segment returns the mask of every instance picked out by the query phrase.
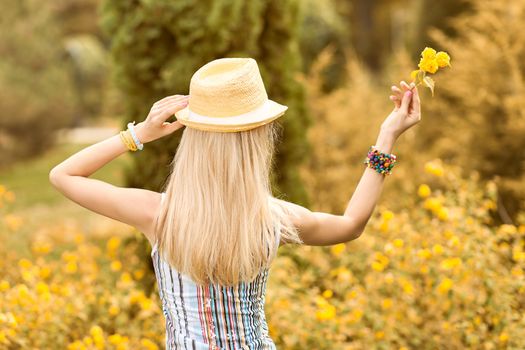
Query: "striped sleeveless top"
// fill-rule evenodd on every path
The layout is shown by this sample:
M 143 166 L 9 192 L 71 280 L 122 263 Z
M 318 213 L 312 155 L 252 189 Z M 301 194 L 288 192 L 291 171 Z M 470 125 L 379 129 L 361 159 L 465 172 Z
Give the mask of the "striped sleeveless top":
M 165 321 L 166 337 L 166 350 L 180 349 L 203 350 L 276 350 L 275 344 L 269 336 L 264 308 L 266 288 L 269 268 L 262 268 L 260 272 L 252 282 L 242 282 L 235 286 L 226 287 L 211 283 L 205 286 L 196 285 L 189 276 L 180 273 L 168 264 L 160 255 L 155 242 L 151 254 Z M 166 196 L 163 191 L 161 203 Z M 275 232 L 280 235 L 279 230 Z

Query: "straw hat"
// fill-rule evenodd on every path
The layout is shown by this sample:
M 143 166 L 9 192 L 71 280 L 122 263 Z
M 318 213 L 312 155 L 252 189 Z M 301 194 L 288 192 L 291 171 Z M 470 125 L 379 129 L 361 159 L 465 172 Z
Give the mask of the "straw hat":
M 176 118 L 181 124 L 194 128 L 207 131 L 228 132 L 234 132 L 252 129 L 270 122 L 283 115 L 288 107 L 269 99 L 262 80 L 256 60 L 252 58 L 219 58 L 208 63 L 197 70 L 191 78 L 189 91 L 189 103 L 187 107 L 175 113 Z

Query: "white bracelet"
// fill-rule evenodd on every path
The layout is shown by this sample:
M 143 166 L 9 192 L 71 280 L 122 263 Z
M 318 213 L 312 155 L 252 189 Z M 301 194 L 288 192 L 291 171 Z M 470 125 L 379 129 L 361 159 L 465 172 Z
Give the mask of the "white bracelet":
M 133 139 L 136 145 L 139 150 L 143 150 L 143 146 L 144 146 L 140 141 L 137 136 L 134 129 L 134 125 L 135 121 L 128 123 L 127 125 L 129 129 Z

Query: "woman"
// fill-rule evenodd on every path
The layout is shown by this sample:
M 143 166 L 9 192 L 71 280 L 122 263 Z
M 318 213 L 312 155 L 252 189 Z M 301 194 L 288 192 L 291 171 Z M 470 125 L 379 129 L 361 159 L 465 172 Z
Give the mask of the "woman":
M 382 125 L 375 146 L 367 156 L 367 167 L 343 215 L 317 212 L 272 196 L 269 178 L 277 134 L 276 119 L 283 115 L 287 107 L 268 99 L 256 62 L 250 58 L 221 58 L 208 63 L 199 69 L 191 79 L 189 96 L 179 95 L 169 96 L 155 103 L 144 121 L 136 125 L 130 123 L 126 131 L 83 149 L 52 169 L 49 180 L 63 194 L 85 208 L 135 227 L 145 234 L 152 246 L 151 254 L 166 322 L 166 349 L 275 349 L 275 345 L 269 336 L 264 311 L 266 284 L 269 267 L 280 245 L 287 243 L 326 246 L 354 240 L 361 235 L 373 211 L 381 191 L 385 175 L 389 173 L 395 163 L 395 156 L 390 154 L 397 137 L 420 120 L 420 103 L 417 88 L 404 82 L 392 87 L 394 108 Z M 183 133 L 166 187 L 161 193 L 140 188 L 122 188 L 88 177 L 102 166 L 128 150 L 136 151 L 149 142 L 171 134 L 184 126 Z M 177 122 L 166 122 L 175 113 Z

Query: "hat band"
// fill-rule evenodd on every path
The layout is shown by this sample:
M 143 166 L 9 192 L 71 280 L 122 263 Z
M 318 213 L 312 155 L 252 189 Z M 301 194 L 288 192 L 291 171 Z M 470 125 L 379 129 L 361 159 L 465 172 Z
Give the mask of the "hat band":
M 215 125 L 230 125 L 235 124 L 240 125 L 245 124 L 248 117 L 255 115 L 270 115 L 272 111 L 275 111 L 273 104 L 267 99 L 262 105 L 248 112 L 241 114 L 233 116 L 221 117 L 212 117 L 199 114 L 188 109 L 188 115 L 182 119 L 189 121 L 196 121 L 200 123 L 207 123 Z

